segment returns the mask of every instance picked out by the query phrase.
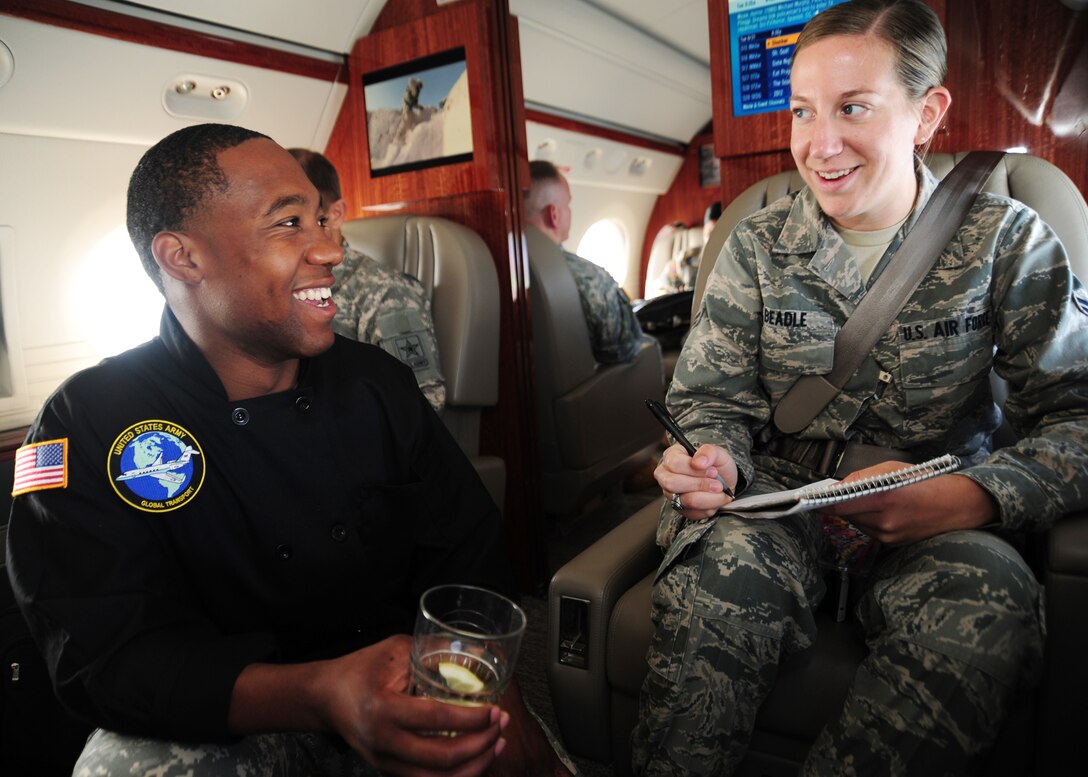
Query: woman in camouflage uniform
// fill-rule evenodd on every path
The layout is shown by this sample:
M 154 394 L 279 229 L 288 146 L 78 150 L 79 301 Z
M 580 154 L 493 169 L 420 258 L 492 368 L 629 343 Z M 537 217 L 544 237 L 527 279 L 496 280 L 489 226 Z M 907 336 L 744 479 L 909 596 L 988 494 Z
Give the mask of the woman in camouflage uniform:
M 860 473 L 871 476 L 946 451 L 961 456 L 965 469 L 904 488 L 838 505 L 835 511 L 882 544 L 855 610 L 870 648 L 837 719 L 828 722 L 808 755 L 803 774 L 961 774 L 993 744 L 1017 690 L 1038 680 L 1043 638 L 1040 586 L 1013 547 L 989 529 L 1044 531 L 1064 514 L 1088 506 L 1088 301 L 1054 232 L 1030 209 L 1006 198 L 980 194 L 953 240 L 840 394 L 794 439 L 774 435 L 770 412 L 798 376 L 830 372 L 835 336 L 913 225 L 937 184 L 914 151 L 929 142 L 950 104 L 944 35 L 936 16 L 919 0 L 857 0 L 822 11 L 801 33 L 791 69 L 792 153 L 807 186 L 740 223 L 719 256 L 677 367 L 667 403 L 698 450 L 692 458 L 677 444 L 666 450 L 655 478 L 672 503 L 664 506 L 658 538 L 666 553 L 652 593 L 655 630 L 633 743 L 635 770 L 641 774 L 730 774 L 743 760 L 757 712 L 785 658 L 813 644 L 816 630 L 812 612 L 826 593 L 819 560 L 827 542 L 820 518 L 810 513 L 764 522 L 715 513 L 728 503 L 717 474 L 740 495 L 795 487 L 821 477 L 817 454 L 851 441 L 895 450 Z M 1004 413 L 1021 440 L 995 452 L 991 438 L 1001 419 L 989 386 L 991 368 L 1011 385 Z

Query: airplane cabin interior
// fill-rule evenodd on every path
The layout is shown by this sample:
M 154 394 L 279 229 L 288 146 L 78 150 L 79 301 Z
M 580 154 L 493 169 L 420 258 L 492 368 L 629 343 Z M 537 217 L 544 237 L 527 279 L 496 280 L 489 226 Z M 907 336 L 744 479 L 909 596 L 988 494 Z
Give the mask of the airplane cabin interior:
M 42 405 L 71 375 L 157 335 L 164 300 L 142 269 L 124 225 L 128 176 L 147 148 L 180 127 L 205 122 L 235 124 L 267 134 L 282 146 L 320 150 L 338 169 L 349 211 L 343 233 L 349 245 L 419 280 L 431 297 L 448 394 L 443 419 L 501 510 L 507 551 L 539 632 L 532 679 L 549 721 L 585 775 L 630 775 L 630 743 L 651 629 L 648 602 L 661 551 L 653 541 L 663 496 L 646 469 L 663 451 L 662 428 L 644 408 L 645 399 L 664 401 L 683 338 L 697 313 L 711 262 L 704 260 L 682 295 L 661 286 L 665 268 L 687 256 L 716 255 L 737 222 L 802 185 L 792 160 L 789 110 L 740 110 L 737 21 L 750 8 L 831 5 L 830 0 L 239 0 L 0 0 L 0 468 L 5 482 L 0 533 L 1 563 L 16 453 Z M 950 110 L 927 153 L 939 177 L 972 149 L 1004 150 L 1007 158 L 986 188 L 1030 204 L 1060 234 L 1077 277 L 1088 280 L 1088 8 L 1083 0 L 927 0 L 948 33 Z M 1043 682 L 1020 701 L 985 769 L 988 776 L 1081 774 L 1088 676 L 1082 656 L 1088 635 L 1088 516 L 1077 513 L 1034 541 L 1034 571 L 1047 589 L 1048 631 Z M 804 754 L 848 686 L 866 647 L 853 630 L 827 614 L 811 654 L 784 667 L 782 681 L 759 718 L 743 775 L 795 775 Z M 566 248 L 605 268 L 631 301 L 651 336 L 629 364 L 600 364 L 592 352 L 578 297 L 558 246 L 527 229 L 523 198 L 532 160 L 552 161 L 569 181 L 571 220 Z M 5 775 L 70 774 L 71 741 L 87 733 L 58 708 L 33 724 L 12 720 L 12 697 L 31 682 L 4 654 L 1 751 L 17 736 L 35 741 L 36 762 L 0 762 Z M 407 116 L 440 126 L 415 157 L 405 152 Z M 14 630 L 17 616 L 4 575 L 3 626 Z M 717 202 L 723 211 L 712 232 L 703 232 L 704 214 Z M 24 693 L 49 694 L 48 677 Z

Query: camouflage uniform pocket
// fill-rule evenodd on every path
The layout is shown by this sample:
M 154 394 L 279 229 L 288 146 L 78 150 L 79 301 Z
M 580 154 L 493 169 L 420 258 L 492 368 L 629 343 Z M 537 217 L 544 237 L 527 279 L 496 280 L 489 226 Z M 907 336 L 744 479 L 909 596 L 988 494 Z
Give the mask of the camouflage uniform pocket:
M 838 329 L 831 315 L 820 311 L 804 310 L 784 310 L 764 309 L 762 316 L 762 325 L 760 339 L 761 352 L 760 366 L 764 379 L 772 392 L 784 391 L 801 375 L 814 374 L 821 375 L 830 372 L 833 366 L 835 337 Z
M 936 403 L 944 405 L 967 401 L 973 398 L 978 381 L 987 379 L 993 363 L 993 343 L 989 331 L 967 332 L 933 336 L 933 332 L 946 331 L 948 322 L 931 321 L 901 327 L 899 348 L 903 390 L 906 403 L 909 407 L 926 407 Z M 919 331 L 928 334 L 921 339 L 906 339 L 904 334 L 909 329 L 916 337 Z
M 692 558 L 690 553 L 685 553 L 672 563 L 664 572 L 660 573 L 652 588 L 651 603 L 651 618 L 655 628 L 646 659 L 651 670 L 671 683 L 678 681 L 685 662 L 685 647 L 687 643 L 687 633 L 691 627 L 695 589 L 699 577 L 700 558 L 697 554 Z

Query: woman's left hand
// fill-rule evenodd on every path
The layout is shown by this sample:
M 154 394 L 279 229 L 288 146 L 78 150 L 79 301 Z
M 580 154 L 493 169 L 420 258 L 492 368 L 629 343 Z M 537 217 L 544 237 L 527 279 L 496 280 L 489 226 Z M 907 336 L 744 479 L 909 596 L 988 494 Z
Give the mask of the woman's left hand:
M 847 501 L 833 506 L 830 511 L 852 523 L 872 538 L 889 545 L 908 544 L 954 530 L 978 528 L 997 519 L 998 509 L 990 494 L 972 480 L 956 473 L 935 477 L 907 486 Z M 886 462 L 854 472 L 843 480 L 848 481 L 891 473 L 908 465 L 901 462 Z

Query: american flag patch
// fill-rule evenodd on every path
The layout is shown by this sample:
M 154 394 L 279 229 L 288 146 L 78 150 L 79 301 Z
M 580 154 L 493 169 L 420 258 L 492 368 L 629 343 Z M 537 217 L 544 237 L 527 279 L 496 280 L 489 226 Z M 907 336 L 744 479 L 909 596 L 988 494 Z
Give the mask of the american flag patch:
M 30 492 L 52 488 L 67 487 L 67 438 L 25 445 L 16 452 L 14 480 L 12 494 L 14 496 Z

